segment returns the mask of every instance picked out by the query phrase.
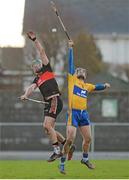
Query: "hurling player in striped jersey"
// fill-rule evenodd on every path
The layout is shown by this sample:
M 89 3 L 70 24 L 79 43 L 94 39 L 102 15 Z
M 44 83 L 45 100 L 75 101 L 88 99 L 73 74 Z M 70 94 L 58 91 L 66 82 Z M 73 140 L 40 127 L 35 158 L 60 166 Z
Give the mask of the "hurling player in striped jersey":
M 44 113 L 44 119 L 43 126 L 45 130 L 45 131 L 52 143 L 54 149 L 53 153 L 48 160 L 48 162 L 52 162 L 53 161 L 61 156 L 61 153 L 59 145 L 60 143 L 63 144 L 65 143 L 65 139 L 59 132 L 54 129 L 55 125 L 55 122 L 58 115 L 61 111 L 63 107 L 63 103 L 60 96 L 61 96 L 56 80 L 49 61 L 44 49 L 38 40 L 35 33 L 31 31 L 27 33 L 27 34 L 30 40 L 32 40 L 40 55 L 40 59 L 36 59 L 32 61 L 32 69 L 36 76 L 35 77 L 32 84 L 27 88 L 24 94 L 24 95 L 21 96 L 21 99 L 24 100 L 29 96 L 31 95 L 34 90 L 38 87 L 44 99 L 44 101 L 48 104 L 45 104 Z

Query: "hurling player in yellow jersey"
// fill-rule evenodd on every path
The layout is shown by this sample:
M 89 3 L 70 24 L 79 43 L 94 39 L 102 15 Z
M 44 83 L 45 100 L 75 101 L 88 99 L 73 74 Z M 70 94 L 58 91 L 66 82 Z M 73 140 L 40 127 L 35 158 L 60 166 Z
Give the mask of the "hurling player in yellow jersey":
M 61 158 L 60 167 L 59 165 L 60 172 L 65 174 L 65 163 L 67 153 L 68 155 L 68 160 L 70 160 L 72 156 L 72 154 L 75 149 L 74 145 L 73 144 L 76 134 L 77 128 L 79 128 L 81 134 L 83 139 L 82 148 L 82 158 L 81 163 L 85 165 L 90 169 L 94 169 L 96 167 L 90 163 L 88 158 L 88 154 L 91 141 L 91 134 L 90 119 L 87 110 L 87 100 L 88 94 L 94 91 L 98 91 L 103 90 L 110 87 L 110 84 L 107 83 L 101 84 L 100 83 L 95 85 L 94 84 L 90 84 L 86 82 L 87 73 L 85 69 L 81 68 L 74 69 L 73 47 L 73 41 L 69 41 L 69 50 L 68 67 L 69 65 L 68 72 L 68 99 L 69 111 L 67 119 L 67 138 L 63 148 L 63 155 Z

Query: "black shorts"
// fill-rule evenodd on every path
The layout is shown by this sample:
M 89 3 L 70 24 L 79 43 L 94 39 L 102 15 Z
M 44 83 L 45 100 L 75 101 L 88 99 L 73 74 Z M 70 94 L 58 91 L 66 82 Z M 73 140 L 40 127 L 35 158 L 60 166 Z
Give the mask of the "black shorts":
M 45 104 L 44 112 L 44 116 L 49 116 L 56 119 L 56 118 L 61 111 L 63 107 L 63 103 L 61 99 L 60 100 L 60 96 L 57 96 L 53 97 L 51 99 L 47 100 L 44 101 L 49 103 L 50 104 Z

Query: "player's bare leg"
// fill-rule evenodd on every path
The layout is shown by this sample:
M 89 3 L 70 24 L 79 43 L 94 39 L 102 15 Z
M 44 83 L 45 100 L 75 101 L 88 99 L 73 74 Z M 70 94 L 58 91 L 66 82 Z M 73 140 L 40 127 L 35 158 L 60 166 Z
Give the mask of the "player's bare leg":
M 49 162 L 51 162 L 55 160 L 61 156 L 60 148 L 59 145 L 56 132 L 54 128 L 55 124 L 55 119 L 51 117 L 47 116 L 46 116 L 44 121 L 43 126 L 45 129 L 46 134 L 48 135 L 50 140 L 51 140 L 54 150 L 53 154 L 51 155 L 48 161 Z
M 62 174 L 65 174 L 65 165 L 66 157 L 70 149 L 70 147 L 72 144 L 75 138 L 76 134 L 76 128 L 72 126 L 67 126 L 67 136 L 65 144 L 64 144 L 62 152 L 63 154 L 61 158 L 61 163 L 60 161 L 59 169 Z
M 58 142 L 59 142 L 63 145 L 64 145 L 66 141 L 66 137 L 65 139 L 64 136 L 60 133 L 57 131 L 56 132 Z
M 88 124 L 88 126 L 85 126 L 79 127 L 81 134 L 83 138 L 82 149 L 83 153 L 83 157 L 81 161 L 81 163 L 85 165 L 90 169 L 94 169 L 96 167 L 89 162 L 88 154 L 90 146 L 91 140 L 91 128 Z
M 67 154 L 67 160 L 71 160 L 73 155 L 73 151 L 74 152 L 76 147 L 75 144 L 73 144 L 76 134 L 76 128 L 73 126 L 67 126 L 67 137 L 70 137 L 68 138 L 70 142 L 70 139 L 72 139 L 72 142 L 69 143 L 67 147 L 67 143 L 66 146 L 66 148 L 69 148 L 66 150 Z

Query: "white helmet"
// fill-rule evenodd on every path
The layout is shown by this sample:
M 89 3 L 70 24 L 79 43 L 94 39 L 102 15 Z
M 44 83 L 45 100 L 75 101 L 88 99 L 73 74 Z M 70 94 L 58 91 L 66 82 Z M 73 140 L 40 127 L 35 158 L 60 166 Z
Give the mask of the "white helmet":
M 35 73 L 40 73 L 42 66 L 42 60 L 40 59 L 36 59 L 32 61 L 32 68 Z
M 86 69 L 80 68 L 76 68 L 75 71 L 76 76 L 81 79 L 85 80 L 87 75 L 87 73 Z

